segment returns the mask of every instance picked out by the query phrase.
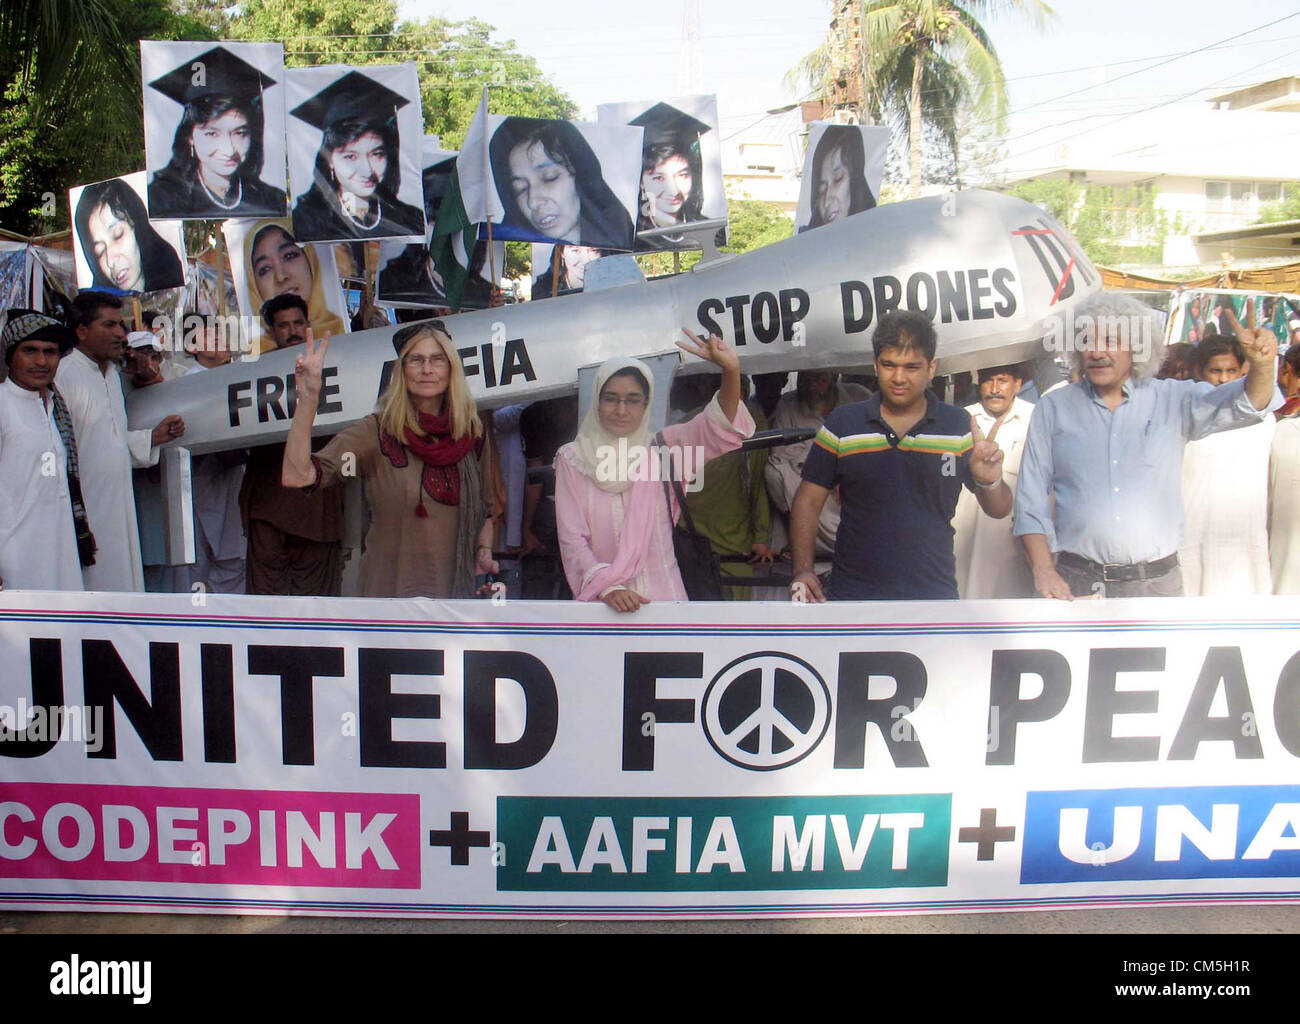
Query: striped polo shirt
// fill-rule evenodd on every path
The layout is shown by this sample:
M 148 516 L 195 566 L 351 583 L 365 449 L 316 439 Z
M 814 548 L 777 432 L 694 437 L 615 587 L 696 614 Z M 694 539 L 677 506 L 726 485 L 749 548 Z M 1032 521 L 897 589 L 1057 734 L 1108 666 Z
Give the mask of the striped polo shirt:
M 974 490 L 969 458 L 973 447 L 970 413 L 942 402 L 928 390 L 926 414 L 905 436 L 900 437 L 882 420 L 880 395 L 833 410 L 818 433 L 804 466 L 803 479 L 828 489 L 839 487 L 842 509 L 827 597 L 841 600 L 957 599 L 952 522 L 962 485 Z

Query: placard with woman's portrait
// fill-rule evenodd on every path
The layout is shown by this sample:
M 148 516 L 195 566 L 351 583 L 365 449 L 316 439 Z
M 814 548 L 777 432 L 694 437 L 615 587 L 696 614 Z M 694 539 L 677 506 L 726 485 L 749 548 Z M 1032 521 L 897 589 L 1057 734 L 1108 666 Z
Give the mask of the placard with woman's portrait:
M 377 302 L 397 308 L 441 308 L 450 306 L 443 280 L 430 255 L 431 240 L 441 204 L 452 182 L 458 153 L 441 149 L 437 136 L 426 136 L 423 145 L 423 183 L 424 205 L 428 231 L 422 243 L 385 242 L 381 245 L 377 279 Z M 482 239 L 476 243 L 471 257 L 460 251 L 457 259 L 470 270 L 457 310 L 489 308 L 494 269 L 488 260 L 488 243 Z M 502 276 L 505 253 L 504 242 L 493 242 L 496 280 Z M 460 242 L 457 234 L 452 242 Z
M 146 173 L 134 174 L 69 189 L 77 288 L 139 294 L 185 286 L 185 263 L 182 221 L 149 220 L 146 207 Z
M 873 208 L 877 205 L 891 133 L 885 126 L 840 125 L 814 121 L 809 126 L 809 137 L 795 222 L 797 233 L 815 228 Z
M 341 65 L 289 69 L 288 88 L 290 175 L 293 195 L 292 216 L 296 238 L 301 242 L 374 240 L 397 237 L 420 243 L 426 234 L 421 174 L 423 124 L 417 71 L 414 63 L 356 68 Z
M 647 238 L 641 232 L 671 228 L 691 222 L 727 218 L 728 209 L 723 180 L 716 97 L 707 95 L 650 101 L 603 104 L 597 107 L 598 123 L 636 126 L 644 129 L 637 197 L 637 251 L 686 250 L 701 247 L 685 235 L 671 232 Z
M 285 158 L 285 100 L 283 48 L 279 43 L 141 42 L 148 210 L 151 219 L 219 219 L 231 217 L 284 216 L 287 209 Z
M 530 299 L 536 300 L 584 291 L 587 267 L 597 259 L 614 254 L 616 250 L 606 250 L 585 246 L 544 244 L 534 243 L 532 247 L 532 282 Z
M 327 332 L 334 336 L 348 332 L 347 308 L 332 245 L 301 244 L 294 235 L 292 222 L 288 218 L 226 221 L 224 231 L 239 312 L 250 336 L 241 339 L 246 351 L 269 352 L 277 347 L 261 315 L 265 303 L 281 295 L 295 295 L 307 304 L 307 323 L 319 339 Z
M 481 116 L 472 124 L 457 164 L 464 208 L 476 223 L 491 217 L 493 239 L 550 243 L 560 242 L 629 252 L 633 245 L 642 130 L 634 127 L 496 115 L 488 115 L 486 127 Z M 484 154 L 483 136 L 485 130 L 491 135 Z

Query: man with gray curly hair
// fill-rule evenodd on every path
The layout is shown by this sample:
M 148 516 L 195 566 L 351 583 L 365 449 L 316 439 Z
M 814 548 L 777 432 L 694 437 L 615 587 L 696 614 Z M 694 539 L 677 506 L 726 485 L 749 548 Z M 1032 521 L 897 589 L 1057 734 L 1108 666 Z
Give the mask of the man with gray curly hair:
M 1210 383 L 1153 379 L 1161 357 L 1154 311 L 1129 296 L 1102 292 L 1075 310 L 1072 342 L 1080 370 L 1080 381 L 1044 397 L 1031 420 L 1015 503 L 1013 532 L 1023 540 L 1039 596 L 1064 600 L 1092 596 L 1181 596 L 1183 590 L 1177 555 L 1183 520 L 1181 477 L 1186 442 L 1259 421 L 1282 402 L 1275 386 L 1277 340 L 1269 329 L 1243 325 L 1226 312 L 1250 364 L 1246 378 L 1215 388 Z M 1252 302 L 1246 308 L 1246 325 L 1255 324 Z

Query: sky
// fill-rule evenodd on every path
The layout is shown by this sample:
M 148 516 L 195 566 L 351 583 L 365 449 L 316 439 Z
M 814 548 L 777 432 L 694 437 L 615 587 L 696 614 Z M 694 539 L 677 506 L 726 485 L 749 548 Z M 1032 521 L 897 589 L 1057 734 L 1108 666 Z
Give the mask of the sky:
M 1056 0 L 1054 21 L 1045 32 L 1033 31 L 1004 16 L 985 19 L 1007 77 L 1011 103 L 1008 140 L 1011 162 L 1020 166 L 1051 165 L 1054 150 L 1063 140 L 1085 138 L 1140 110 L 1172 102 L 1195 103 L 1236 86 L 1300 73 L 1300 6 L 1269 0 L 1153 2 L 1146 0 Z M 668 96 L 678 93 L 678 61 L 683 33 L 685 1 L 570 0 L 552 5 L 530 0 L 402 0 L 402 16 L 476 17 L 497 27 L 497 39 L 513 39 L 579 106 L 583 116 L 594 118 L 597 103 Z M 824 0 L 699 0 L 704 92 L 716 92 L 725 131 L 763 120 L 765 112 L 800 99 L 782 85 L 785 72 L 821 41 L 828 27 L 830 5 Z M 1234 144 L 1233 140 L 1206 139 L 1206 145 Z M 1283 18 L 1274 26 L 1240 35 Z

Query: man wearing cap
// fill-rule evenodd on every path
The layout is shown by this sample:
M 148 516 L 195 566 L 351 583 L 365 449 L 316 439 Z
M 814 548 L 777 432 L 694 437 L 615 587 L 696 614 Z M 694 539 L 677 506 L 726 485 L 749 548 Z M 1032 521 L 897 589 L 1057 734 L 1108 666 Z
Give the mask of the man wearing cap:
M 1224 310 L 1250 366 L 1246 377 L 1217 387 L 1205 382 L 1150 379 L 1149 375 L 1160 363 L 1152 310 L 1133 298 L 1104 292 L 1087 300 L 1073 315 L 1084 336 L 1073 338 L 1082 379 L 1045 397 L 1036 407 L 1029 429 L 1016 497 L 1013 532 L 1024 541 L 1038 595 L 1048 598 L 1182 596 L 1183 584 L 1177 553 L 1184 519 L 1181 486 L 1183 456 L 1186 442 L 1257 422 L 1282 402 L 1275 387 L 1276 340 L 1270 330 L 1240 325 L 1230 307 Z M 1247 323 L 1253 323 L 1253 301 L 1247 303 Z
M 151 430 L 129 431 L 117 360 L 121 358 L 126 335 L 121 316 L 121 300 L 104 292 L 83 291 L 73 300 L 76 346 L 59 363 L 56 384 L 66 401 L 80 446 L 81 479 L 89 523 L 100 548 L 94 565 L 86 567 L 83 575 L 87 590 L 141 592 L 144 588 L 142 562 L 130 468 L 154 465 L 159 460 L 158 446 L 182 437 L 185 425 L 178 415 L 167 416 Z
M 247 593 L 310 596 L 337 596 L 341 593 L 345 488 L 322 488 L 310 492 L 282 486 L 281 479 L 285 445 L 277 444 L 251 448 L 238 500 L 247 544 Z M 269 299 L 262 308 L 263 319 L 278 349 L 303 343 L 308 330 L 307 306 L 299 296 L 288 294 Z M 313 438 L 312 451 L 320 451 L 330 438 Z
M 963 599 L 1027 598 L 1034 595 L 1032 580 L 1022 547 L 1013 537 L 1011 518 L 993 519 L 983 512 L 973 493 L 962 490 L 952 523 L 958 592 Z M 966 410 L 985 437 L 992 437 L 1003 454 L 1003 478 L 1014 495 L 1027 431 L 1034 406 L 1018 396 L 1027 375 L 1021 365 L 1004 365 L 980 369 L 978 373 L 979 401 L 967 406 Z
M 277 82 L 222 45 L 186 60 L 170 72 L 149 83 L 150 87 L 184 108 L 173 139 L 171 157 L 166 166 L 154 174 L 148 186 L 150 218 L 217 218 L 285 215 L 287 198 L 285 191 L 261 180 L 264 158 L 264 111 L 262 93 Z
M 164 497 L 162 489 L 160 467 L 154 466 L 134 469 L 132 474 L 146 591 L 172 593 L 171 577 L 165 549 Z M 152 330 L 131 331 L 127 336 L 127 349 L 122 383 L 124 395 L 175 378 L 175 364 L 166 363 L 170 377 L 164 375 L 163 344 Z M 147 323 L 159 314 L 147 312 L 143 315 Z
M 31 310 L 11 309 L 0 337 L 8 376 L 0 386 L 0 585 L 8 589 L 83 590 L 82 557 L 93 560 L 94 545 L 80 496 L 76 445 L 71 417 L 53 382 L 60 359 L 74 344 L 74 334 L 55 319 Z

